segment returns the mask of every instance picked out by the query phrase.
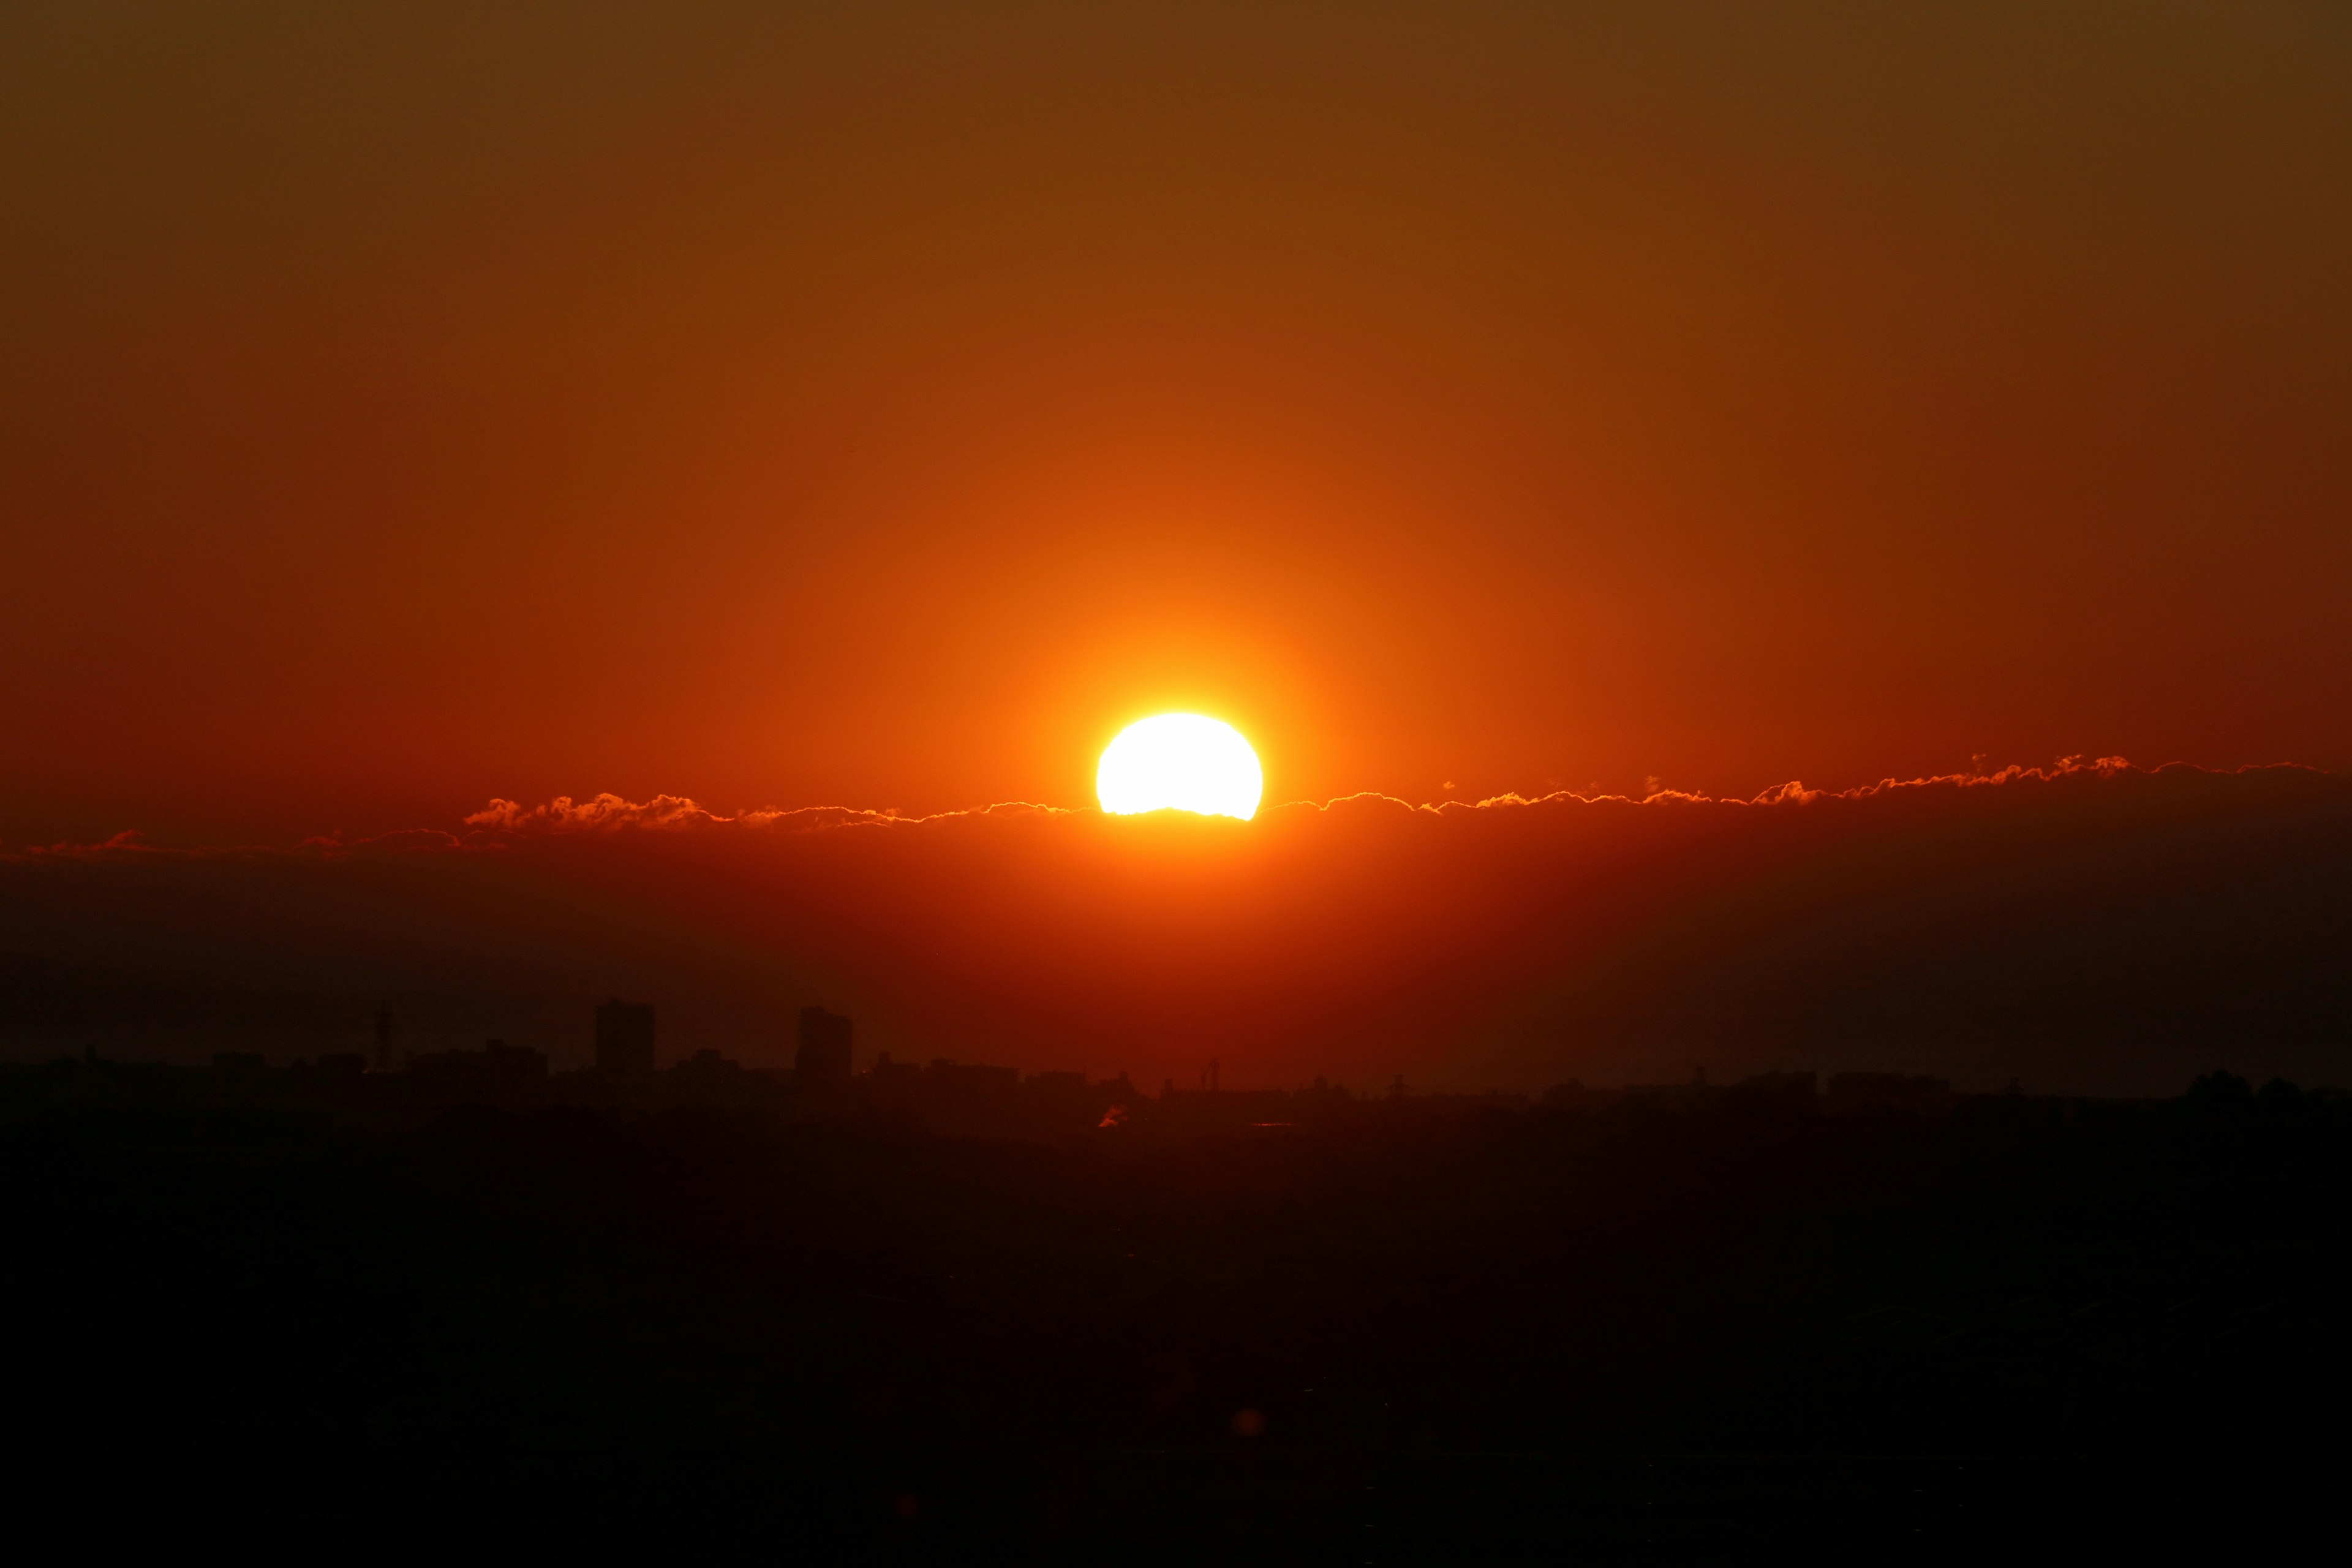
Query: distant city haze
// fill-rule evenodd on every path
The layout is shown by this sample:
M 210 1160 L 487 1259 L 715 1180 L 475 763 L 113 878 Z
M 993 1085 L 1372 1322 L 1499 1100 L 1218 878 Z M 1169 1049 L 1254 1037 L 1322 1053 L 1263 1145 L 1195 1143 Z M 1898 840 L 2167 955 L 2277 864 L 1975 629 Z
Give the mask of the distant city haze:
M 1914 782 L 1846 795 L 1790 790 L 1748 802 L 1683 796 L 1499 802 L 1433 811 L 1376 796 L 1264 811 L 1256 820 L 1006 808 L 915 821 L 832 811 L 722 819 L 680 801 L 501 804 L 450 828 L 260 850 L 68 847 L 0 861 L 0 952 L 13 954 L 0 1047 L 19 1059 L 81 1048 L 194 1060 L 230 1045 L 290 1055 L 373 1048 L 378 1005 L 389 1005 L 405 1049 L 466 1047 L 494 1036 L 574 1068 L 629 1025 L 590 1019 L 612 997 L 658 1008 L 661 1066 L 710 1049 L 754 1067 L 786 1068 L 815 1040 L 829 1075 L 935 1058 L 1192 1086 L 1213 1060 L 1227 1088 L 1291 1087 L 1322 1075 L 1357 1088 L 1538 1089 L 1573 1078 L 1600 1085 L 1782 1070 L 1926 1072 L 1978 1091 L 2017 1079 L 2034 1092 L 2168 1093 L 2211 1068 L 2326 1084 L 2352 1079 L 2352 781 L 2304 769 L 2144 771 L 2116 762 Z M 799 1022 L 806 1007 L 856 1018 L 851 1037 Z

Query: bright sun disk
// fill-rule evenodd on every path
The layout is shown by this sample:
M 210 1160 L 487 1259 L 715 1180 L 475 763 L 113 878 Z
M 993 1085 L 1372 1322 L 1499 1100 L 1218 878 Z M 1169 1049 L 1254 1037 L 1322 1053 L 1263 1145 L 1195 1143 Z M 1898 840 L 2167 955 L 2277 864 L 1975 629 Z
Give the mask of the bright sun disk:
M 1126 815 L 1171 808 L 1206 815 L 1223 815 L 1247 821 L 1254 816 L 1263 792 L 1262 770 L 1253 749 L 1237 731 L 1220 721 L 1194 714 L 1169 713 L 1140 721 L 1124 730 L 1101 754 L 1097 774 L 1097 796 L 1105 813 Z

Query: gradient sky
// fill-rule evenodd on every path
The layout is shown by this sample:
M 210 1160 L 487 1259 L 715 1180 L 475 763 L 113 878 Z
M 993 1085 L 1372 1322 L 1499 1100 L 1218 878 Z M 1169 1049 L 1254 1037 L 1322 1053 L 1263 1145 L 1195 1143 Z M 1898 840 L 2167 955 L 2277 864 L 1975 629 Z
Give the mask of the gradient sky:
M 1413 800 L 1646 781 L 1735 795 L 2081 754 L 2351 769 L 2352 13 L 2339 6 L 951 6 L 537 5 L 11 6 L 0 13 L 0 838 L 20 843 L 138 828 L 185 842 L 451 823 L 491 796 L 684 793 L 720 808 L 826 803 L 921 812 L 1011 799 L 1085 804 L 1097 748 L 1129 719 L 1174 706 L 1225 716 L 1258 742 L 1271 802 L 1376 789 Z

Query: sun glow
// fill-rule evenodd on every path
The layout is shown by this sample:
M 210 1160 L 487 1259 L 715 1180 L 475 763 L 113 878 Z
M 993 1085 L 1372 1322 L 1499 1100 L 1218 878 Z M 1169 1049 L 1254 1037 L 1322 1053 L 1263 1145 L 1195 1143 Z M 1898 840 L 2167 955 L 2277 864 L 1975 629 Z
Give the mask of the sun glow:
M 1097 771 L 1097 797 L 1105 813 L 1126 815 L 1171 808 L 1205 815 L 1222 815 L 1247 820 L 1255 816 L 1263 791 L 1263 775 L 1255 754 L 1241 733 L 1220 721 L 1194 714 L 1169 713 L 1140 721 L 1123 731 L 1102 753 Z

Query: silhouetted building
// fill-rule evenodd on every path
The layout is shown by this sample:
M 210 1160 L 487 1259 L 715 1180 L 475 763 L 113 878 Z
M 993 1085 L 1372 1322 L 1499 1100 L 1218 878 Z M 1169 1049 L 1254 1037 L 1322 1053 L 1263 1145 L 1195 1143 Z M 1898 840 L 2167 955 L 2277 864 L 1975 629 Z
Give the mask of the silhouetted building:
M 1031 1104 L 1020 1094 L 1020 1073 L 1016 1068 L 960 1063 L 939 1058 L 929 1062 L 916 1080 L 899 1080 L 905 1086 L 890 1098 L 929 1129 L 958 1133 L 985 1135 L 1013 1131 L 1030 1122 Z
M 598 1071 L 612 1076 L 643 1078 L 653 1074 L 655 1059 L 655 1010 L 650 1004 L 630 1004 L 614 998 L 595 1008 L 595 1065 Z
M 1300 1123 L 1299 1098 L 1289 1090 L 1223 1090 L 1216 1088 L 1195 1090 L 1164 1090 L 1153 1110 L 1158 1122 L 1172 1131 L 1188 1133 L 1236 1132 L 1249 1129 L 1290 1129 Z
M 1098 1097 L 1082 1071 L 1046 1071 L 1031 1074 L 1020 1084 L 1025 1120 L 1038 1126 L 1069 1125 L 1087 1126 L 1098 1120 L 1101 1113 L 1096 1103 Z
M 705 1047 L 666 1069 L 659 1077 L 663 1096 L 677 1103 L 740 1106 L 769 1103 L 779 1087 L 776 1075 L 752 1071 L 712 1048 Z
M 852 1073 L 852 1020 L 831 1013 L 820 1005 L 803 1006 L 799 1016 L 798 1047 L 795 1058 L 795 1085 L 805 1092 L 845 1089 Z
M 1081 1071 L 1052 1070 L 1024 1076 L 1017 1068 L 934 1059 L 923 1067 L 895 1060 L 887 1052 L 879 1054 L 867 1072 L 852 1081 L 865 1105 L 886 1118 L 937 1131 L 982 1136 L 1072 1135 L 1101 1127 L 1114 1106 L 1119 1110 L 1109 1124 L 1123 1123 L 1141 1098 L 1124 1071 L 1118 1079 L 1092 1084 Z
M 442 1087 L 478 1090 L 511 1089 L 547 1079 L 549 1060 L 543 1053 L 525 1047 L 509 1047 L 501 1039 L 490 1039 L 480 1052 L 452 1051 L 421 1054 L 409 1058 L 409 1073 Z
M 356 1078 L 363 1075 L 367 1068 L 367 1058 L 360 1052 L 327 1052 L 319 1054 L 314 1062 L 315 1071 L 323 1076 L 344 1078 Z
M 1817 1109 L 1819 1077 L 1812 1071 L 1771 1071 L 1752 1075 L 1731 1087 L 1730 1093 L 1735 1101 L 1751 1105 L 1768 1104 L 1779 1109 L 1807 1110 Z
M 1540 1104 L 1548 1110 L 1588 1111 L 1597 1110 L 1615 1098 L 1610 1094 L 1589 1088 L 1580 1080 L 1571 1079 L 1548 1088 L 1540 1098 Z
M 1827 1110 L 1837 1114 L 1893 1111 L 1921 1115 L 1943 1115 L 1952 1109 L 1952 1098 L 1947 1079 L 1888 1073 L 1850 1072 L 1832 1075 L 1827 1081 Z
M 265 1069 L 265 1059 L 260 1053 L 229 1051 L 215 1053 L 214 1067 L 217 1071 L 243 1076 L 257 1076 Z
M 967 1101 L 1008 1100 L 1019 1084 L 1021 1075 L 1017 1068 L 961 1063 L 946 1058 L 934 1058 L 928 1066 L 927 1079 L 940 1095 Z

